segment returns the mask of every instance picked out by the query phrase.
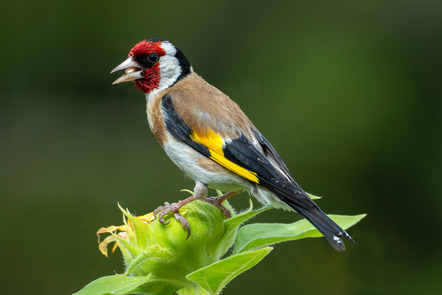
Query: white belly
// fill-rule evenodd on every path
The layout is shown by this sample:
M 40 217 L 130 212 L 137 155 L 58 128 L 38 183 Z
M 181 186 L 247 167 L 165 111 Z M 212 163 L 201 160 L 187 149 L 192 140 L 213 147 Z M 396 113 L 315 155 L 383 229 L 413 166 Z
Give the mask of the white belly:
M 202 160 L 212 161 L 199 153 L 184 143 L 170 138 L 164 146 L 164 149 L 173 162 L 184 172 L 193 179 L 207 185 L 211 188 L 218 189 L 225 192 L 228 191 L 237 191 L 250 188 L 250 184 L 248 181 L 237 175 L 232 173 L 226 169 L 222 168 L 220 172 L 211 171 L 200 166 Z

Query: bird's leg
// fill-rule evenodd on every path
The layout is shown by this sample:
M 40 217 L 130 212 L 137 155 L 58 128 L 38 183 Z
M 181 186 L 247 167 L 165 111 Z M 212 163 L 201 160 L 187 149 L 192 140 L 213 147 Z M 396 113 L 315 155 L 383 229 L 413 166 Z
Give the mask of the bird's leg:
M 179 209 L 180 209 L 185 205 L 197 199 L 204 200 L 208 190 L 207 186 L 197 181 L 194 190 L 194 195 L 183 200 L 178 202 L 179 203 L 172 204 L 165 202 L 164 206 L 158 207 L 153 213 L 155 218 L 158 218 L 158 221 L 164 225 L 170 224 L 170 221 L 165 223 L 164 216 L 170 213 L 173 213 L 175 218 L 179 221 L 183 227 L 187 229 L 187 235 L 186 239 L 188 239 L 190 235 L 191 229 L 190 231 L 190 226 L 188 220 L 179 213 Z
M 213 205 L 220 209 L 224 214 L 226 218 L 230 218 L 231 217 L 231 213 L 230 210 L 223 206 L 222 203 L 223 202 L 228 198 L 240 192 L 229 192 L 217 197 L 206 198 L 202 200 Z
M 200 199 L 200 200 L 211 204 L 215 206 L 223 212 L 226 218 L 230 218 L 231 214 L 230 210 L 223 206 L 222 203 L 223 202 L 228 198 L 238 193 L 239 192 L 229 192 L 221 196 L 209 198 L 206 198 L 207 192 L 208 194 L 208 190 L 207 186 L 199 182 L 197 182 L 194 189 L 194 195 L 196 199 Z
M 170 213 L 173 213 L 175 218 L 179 221 L 183 227 L 187 229 L 187 235 L 186 239 L 188 239 L 190 235 L 190 231 L 191 232 L 189 223 L 186 218 L 185 218 L 179 213 L 179 209 L 181 208 L 185 205 L 195 200 L 195 199 L 194 195 L 183 200 L 178 202 L 179 203 L 172 204 L 165 202 L 164 206 L 161 206 L 156 209 L 155 209 L 153 213 L 155 218 L 158 218 L 158 220 L 161 224 L 166 225 L 170 223 L 170 222 L 171 221 L 167 222 L 164 220 L 164 216 Z
M 208 190 L 207 186 L 197 181 L 194 190 L 194 195 L 176 203 L 172 204 L 165 202 L 164 206 L 158 207 L 153 213 L 155 218 L 158 218 L 158 221 L 164 225 L 171 223 L 164 220 L 164 216 L 170 213 L 173 213 L 175 218 L 179 221 L 183 227 L 187 229 L 187 240 L 189 237 L 191 232 L 190 227 L 188 220 L 179 213 L 179 209 L 180 209 L 185 205 L 191 202 L 196 200 L 200 200 L 211 204 L 215 206 L 221 210 L 227 218 L 231 217 L 231 211 L 221 204 L 228 198 L 240 192 L 229 192 L 223 195 L 218 197 L 206 198 Z

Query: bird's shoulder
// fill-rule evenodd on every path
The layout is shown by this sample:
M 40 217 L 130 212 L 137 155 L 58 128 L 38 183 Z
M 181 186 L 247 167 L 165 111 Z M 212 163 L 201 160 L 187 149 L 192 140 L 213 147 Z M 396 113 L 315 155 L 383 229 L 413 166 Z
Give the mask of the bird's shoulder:
M 173 108 L 184 123 L 197 133 L 204 134 L 208 132 L 215 132 L 221 136 L 228 138 L 235 138 L 240 135 L 240 131 L 249 135 L 251 128 L 255 128 L 253 124 L 241 109 L 237 103 L 232 100 L 224 93 L 206 81 L 200 76 L 195 73 L 191 73 L 171 87 L 167 91 L 162 94 L 162 104 L 170 103 Z

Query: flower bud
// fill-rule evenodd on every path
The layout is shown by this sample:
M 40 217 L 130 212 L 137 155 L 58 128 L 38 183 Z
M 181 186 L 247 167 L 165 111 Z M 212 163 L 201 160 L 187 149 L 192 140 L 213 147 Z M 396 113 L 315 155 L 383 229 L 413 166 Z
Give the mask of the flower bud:
M 171 213 L 164 217 L 169 224 L 165 225 L 154 219 L 152 213 L 139 217 L 135 217 L 120 207 L 124 214 L 124 225 L 101 228 L 97 234 L 106 233 L 112 233 L 99 246 L 101 252 L 107 256 L 107 245 L 115 241 L 121 251 L 125 260 L 126 270 L 125 275 L 142 276 L 152 275 L 159 279 L 163 278 L 168 280 L 186 282 L 185 276 L 191 272 L 217 261 L 223 253 L 217 253 L 220 241 L 226 241 L 223 237 L 225 230 L 224 222 L 225 216 L 218 208 L 206 202 L 197 200 L 184 206 L 180 210 L 181 215 L 188 220 L 191 231 L 189 238 L 187 238 L 187 229 L 180 224 Z M 227 251 L 231 244 L 220 247 Z M 232 239 L 227 239 L 228 243 L 232 243 Z

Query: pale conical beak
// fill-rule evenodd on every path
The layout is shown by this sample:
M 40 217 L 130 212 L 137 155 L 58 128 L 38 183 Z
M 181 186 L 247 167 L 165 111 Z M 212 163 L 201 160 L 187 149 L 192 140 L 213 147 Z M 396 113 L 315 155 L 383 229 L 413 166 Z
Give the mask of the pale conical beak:
M 132 81 L 143 78 L 142 71 L 140 65 L 134 60 L 132 56 L 128 58 L 123 62 L 112 70 L 110 73 L 113 73 L 117 71 L 126 69 L 125 73 L 119 78 L 111 84 L 116 84 L 128 81 Z

